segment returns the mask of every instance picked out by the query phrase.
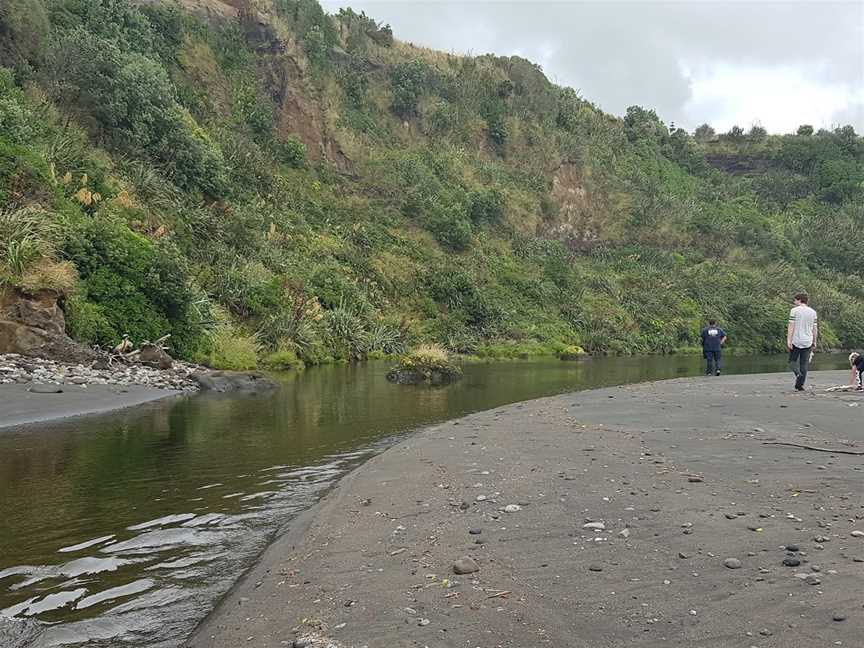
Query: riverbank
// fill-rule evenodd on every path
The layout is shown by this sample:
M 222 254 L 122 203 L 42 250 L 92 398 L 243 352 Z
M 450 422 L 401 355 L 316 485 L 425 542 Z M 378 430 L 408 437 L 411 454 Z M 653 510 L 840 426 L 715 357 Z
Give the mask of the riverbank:
M 370 461 L 343 480 L 334 492 L 281 536 L 188 642 L 188 647 L 283 646 L 318 637 L 309 646 L 570 646 L 672 645 L 712 647 L 855 645 L 864 627 L 860 591 L 864 570 L 864 541 L 859 500 L 862 457 L 765 443 L 787 442 L 846 451 L 863 441 L 860 394 L 824 394 L 817 389 L 846 381 L 845 371 L 812 373 L 813 392 L 796 394 L 784 374 L 685 379 L 568 394 L 499 408 L 426 429 Z M 454 561 L 470 556 L 480 570 L 466 575 L 454 575 Z
M 36 389 L 33 385 L 19 384 L 0 384 L 0 428 L 20 426 L 85 415 L 99 414 L 127 408 L 166 398 L 183 394 L 182 391 L 157 388 L 138 385 L 76 385 L 72 384 L 54 385 L 45 384 Z

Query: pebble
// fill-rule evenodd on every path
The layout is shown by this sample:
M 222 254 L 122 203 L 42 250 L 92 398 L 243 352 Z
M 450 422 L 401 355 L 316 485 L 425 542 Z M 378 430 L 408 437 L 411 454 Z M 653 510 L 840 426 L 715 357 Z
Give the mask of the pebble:
M 724 560 L 724 565 L 729 569 L 741 569 L 742 565 L 741 561 L 735 558 L 728 558 Z
M 788 551 L 793 552 L 797 552 L 799 551 L 799 547 L 798 545 L 790 544 L 791 545 L 786 545 L 785 548 Z
M 468 533 L 471 535 L 479 535 L 482 533 L 482 529 L 476 528 L 471 528 L 473 529 L 469 529 Z
M 587 568 L 591 571 L 596 572 L 601 572 L 603 571 L 603 567 L 594 563 Z
M 618 535 L 623 538 L 625 539 L 629 538 L 630 534 L 630 530 L 625 528 L 621 531 L 620 531 Z
M 679 551 L 678 556 L 680 559 L 689 559 L 690 557 L 690 555 L 684 552 L 680 552 Z
M 736 519 L 738 516 L 735 514 L 730 513 L 726 513 L 725 516 L 727 519 L 732 520 Z
M 853 531 L 849 534 L 853 537 L 860 538 L 864 537 L 864 531 L 857 530 Z
M 841 622 L 845 621 L 847 617 L 841 613 L 835 613 L 832 618 L 833 618 L 833 621 L 837 622 Z
M 503 512 L 510 513 L 517 512 L 522 510 L 521 506 L 517 504 L 510 504 L 505 506 L 501 509 Z
M 788 567 L 795 567 L 800 566 L 801 562 L 799 559 L 790 557 L 783 560 L 783 565 L 784 565 Z
M 25 357 L 15 354 L 0 354 L 0 384 L 30 384 L 29 392 L 38 393 L 62 393 L 61 383 L 83 386 L 88 385 L 140 385 L 163 389 L 180 390 L 190 392 L 198 391 L 198 386 L 189 376 L 202 368 L 197 366 L 175 360 L 172 368 L 168 370 L 158 370 L 142 364 L 130 364 L 120 361 L 109 364 L 105 358 L 99 359 L 91 365 L 73 364 L 65 364 L 46 359 Z
M 426 626 L 430 624 L 430 620 L 427 618 L 421 618 L 418 622 L 418 626 Z
M 705 480 L 702 477 L 698 476 L 692 476 L 688 478 L 688 482 L 693 483 L 701 483 Z
M 604 522 L 590 522 L 583 525 L 583 528 L 587 529 L 600 530 L 605 530 L 606 528 Z
M 452 568 L 454 573 L 459 575 L 470 574 L 479 571 L 480 567 L 475 560 L 466 556 L 456 560 L 453 564 Z

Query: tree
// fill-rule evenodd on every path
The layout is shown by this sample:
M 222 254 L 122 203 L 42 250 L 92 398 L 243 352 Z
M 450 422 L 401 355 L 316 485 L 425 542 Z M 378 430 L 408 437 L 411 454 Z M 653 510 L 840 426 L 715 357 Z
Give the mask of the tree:
M 392 69 L 390 77 L 391 88 L 393 92 L 392 108 L 400 117 L 407 117 L 413 115 L 416 111 L 417 105 L 420 98 L 426 90 L 429 82 L 432 78 L 432 71 L 427 64 L 418 59 L 409 62 L 399 63 Z
M 727 133 L 727 137 L 732 140 L 737 141 L 744 139 L 744 131 L 741 127 L 737 125 L 733 125 L 729 132 Z
M 703 123 L 703 124 L 696 128 L 694 132 L 694 136 L 698 141 L 705 142 L 712 140 L 716 134 L 714 128 L 707 123 Z
M 798 127 L 797 131 L 797 135 L 802 136 L 808 137 L 813 135 L 814 131 L 813 125 L 805 124 Z
M 752 141 L 760 141 L 764 140 L 767 136 L 767 130 L 762 126 L 758 124 L 754 124 L 748 132 L 747 137 Z

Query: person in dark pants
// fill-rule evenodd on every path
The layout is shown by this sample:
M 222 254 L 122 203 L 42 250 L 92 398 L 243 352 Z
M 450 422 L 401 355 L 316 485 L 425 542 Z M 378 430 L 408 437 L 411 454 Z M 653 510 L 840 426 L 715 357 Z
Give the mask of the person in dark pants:
M 818 334 L 818 319 L 816 311 L 808 305 L 808 294 L 800 293 L 795 296 L 795 307 L 791 309 L 787 331 L 787 348 L 789 352 L 789 366 L 796 378 L 794 387 L 798 391 L 803 391 L 812 354 L 816 346 Z
M 725 331 L 716 325 L 716 320 L 710 319 L 707 327 L 703 328 L 700 335 L 702 341 L 703 351 L 703 356 L 706 360 L 706 375 L 710 375 L 714 374 L 719 376 L 721 372 L 721 348 L 727 338 Z

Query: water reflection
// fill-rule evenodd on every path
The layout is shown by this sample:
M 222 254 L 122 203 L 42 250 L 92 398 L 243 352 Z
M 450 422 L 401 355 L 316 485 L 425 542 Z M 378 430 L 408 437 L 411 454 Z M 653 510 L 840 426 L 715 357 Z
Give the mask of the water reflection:
M 263 397 L 194 396 L 148 405 L 119 414 L 0 433 L 0 615 L 50 623 L 34 646 L 176 646 L 253 559 L 280 526 L 318 499 L 343 473 L 385 445 L 394 434 L 432 422 L 525 399 L 587 388 L 700 373 L 701 361 L 695 357 L 600 359 L 574 363 L 554 361 L 467 365 L 463 381 L 441 389 L 395 386 L 385 382 L 386 365 L 339 366 L 282 376 L 282 389 Z M 728 358 L 725 369 L 731 373 L 782 370 L 783 358 Z M 819 368 L 842 368 L 845 358 L 821 358 Z

